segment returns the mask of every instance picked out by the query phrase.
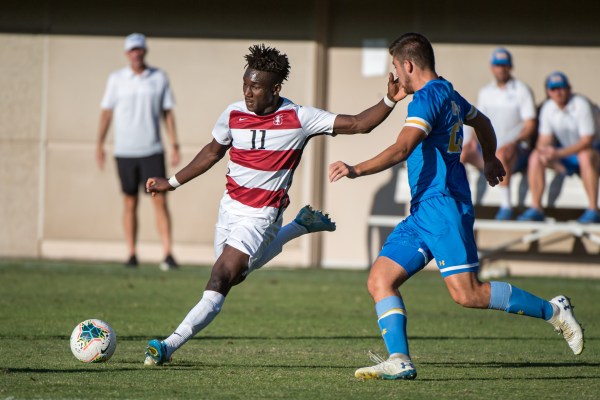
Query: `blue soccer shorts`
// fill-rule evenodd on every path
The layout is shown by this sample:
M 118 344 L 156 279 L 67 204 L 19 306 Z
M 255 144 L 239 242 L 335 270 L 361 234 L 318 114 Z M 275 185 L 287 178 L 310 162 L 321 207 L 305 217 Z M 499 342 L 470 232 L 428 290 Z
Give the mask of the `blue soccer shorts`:
M 570 176 L 574 174 L 580 175 L 580 167 L 578 158 L 577 153 L 563 158 L 560 160 L 561 164 L 565 167 L 567 175 Z M 600 153 L 600 142 L 593 143 L 593 149 Z M 558 147 L 561 148 L 561 146 Z
M 435 258 L 438 267 L 443 277 L 465 272 L 477 272 L 479 263 L 473 230 L 474 214 L 472 203 L 457 201 L 448 196 L 440 196 L 424 200 L 411 207 L 411 214 L 397 226 L 387 239 L 379 255 L 389 258 L 403 267 L 410 277 L 424 268 L 431 259 Z

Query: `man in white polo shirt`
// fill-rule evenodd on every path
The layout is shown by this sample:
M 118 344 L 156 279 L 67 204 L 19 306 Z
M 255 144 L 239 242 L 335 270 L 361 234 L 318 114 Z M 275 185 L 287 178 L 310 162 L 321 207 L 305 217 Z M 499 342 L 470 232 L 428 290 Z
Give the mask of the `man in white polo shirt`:
M 114 151 L 124 199 L 124 223 L 126 243 L 129 255 L 125 265 L 129 267 L 136 267 L 138 263 L 136 254 L 138 193 L 140 186 L 144 186 L 147 179 L 153 176 L 166 176 L 163 145 L 160 134 L 160 120 L 163 116 L 170 143 L 170 158 L 173 165 L 177 165 L 180 160 L 173 110 L 174 102 L 165 71 L 146 65 L 145 58 L 147 51 L 145 36 L 134 32 L 126 38 L 124 46 L 125 54 L 129 62 L 129 66 L 116 71 L 109 76 L 101 106 L 101 113 L 96 155 L 98 166 L 103 169 L 105 161 L 104 144 L 111 121 L 114 121 Z M 159 268 L 166 270 L 176 268 L 177 264 L 172 255 L 171 223 L 166 201 L 165 193 L 152 197 L 159 232 L 165 256 Z
M 509 220 L 513 218 L 510 188 L 511 174 L 521 171 L 527 166 L 527 160 L 529 155 L 528 142 L 535 132 L 536 122 L 536 110 L 532 91 L 525 83 L 513 77 L 511 73 L 513 67 L 512 56 L 509 51 L 503 48 L 496 48 L 492 54 L 490 62 L 494 80 L 479 90 L 477 108 L 490 118 L 497 136 L 497 156 L 505 167 L 506 175 L 498 187 L 500 194 L 500 208 L 496 215 L 496 220 Z M 462 160 L 477 166 L 483 166 L 483 159 L 474 142 L 464 143 Z
M 545 185 L 545 168 L 552 168 L 559 173 L 571 175 L 575 173 L 579 174 L 582 180 L 588 200 L 588 207 L 577 221 L 581 223 L 600 223 L 600 215 L 598 211 L 598 190 L 600 162 L 600 139 L 594 107 L 588 99 L 583 96 L 572 93 L 570 84 L 565 74 L 561 72 L 554 72 L 546 78 L 546 89 L 549 99 L 545 101 L 540 110 L 539 123 L 539 136 L 536 148 L 532 153 L 529 161 L 528 178 L 531 194 L 532 206 L 517 218 L 523 221 L 544 221 L 544 216 L 541 205 L 541 200 Z

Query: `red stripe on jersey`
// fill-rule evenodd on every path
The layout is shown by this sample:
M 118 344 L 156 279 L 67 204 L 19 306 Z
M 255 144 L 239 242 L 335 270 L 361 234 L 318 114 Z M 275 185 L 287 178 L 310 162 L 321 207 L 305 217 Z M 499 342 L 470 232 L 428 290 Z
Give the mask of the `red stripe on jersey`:
M 299 164 L 302 154 L 302 150 L 284 150 L 280 151 L 270 150 L 242 150 L 232 147 L 229 153 L 231 161 L 241 166 L 256 170 L 267 171 L 277 171 L 287 169 L 295 169 Z
M 241 111 L 234 110 L 230 112 L 229 121 L 229 125 L 230 129 L 262 129 L 266 130 L 285 129 L 300 129 L 302 127 L 295 111 L 290 109 L 263 116 L 241 112 Z
M 227 176 L 227 182 L 226 186 L 229 196 L 233 199 L 243 204 L 253 208 L 272 207 L 276 208 L 287 207 L 289 204 L 289 198 L 284 188 L 276 191 L 271 191 L 258 188 L 246 188 L 237 184 L 230 176 Z

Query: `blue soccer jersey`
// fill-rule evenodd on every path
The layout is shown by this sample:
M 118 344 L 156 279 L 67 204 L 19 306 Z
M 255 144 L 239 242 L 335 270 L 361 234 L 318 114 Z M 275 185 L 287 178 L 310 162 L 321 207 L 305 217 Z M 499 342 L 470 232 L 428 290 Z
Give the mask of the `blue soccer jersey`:
M 410 276 L 418 272 L 434 257 L 443 277 L 466 272 L 476 272 L 479 266 L 477 250 L 473 233 L 474 215 L 469 186 L 464 167 L 460 162 L 463 136 L 463 121 L 474 118 L 477 114 L 477 110 L 456 92 L 448 81 L 441 78 L 428 82 L 423 88 L 415 92 L 413 99 L 409 105 L 406 125 L 424 130 L 427 136 L 414 150 L 408 158 L 408 172 L 412 198 L 410 215 L 396 227 L 394 231 L 388 238 L 379 255 L 388 257 L 403 267 Z
M 407 160 L 409 182 L 413 205 L 432 197 L 443 195 L 450 196 L 459 201 L 471 201 L 471 195 L 464 167 L 460 161 L 463 137 L 463 121 L 474 118 L 477 114 L 477 110 L 458 93 L 453 88 L 451 83 L 440 77 L 427 83 L 424 87 L 414 93 L 413 99 L 408 106 L 408 113 L 405 125 L 422 129 L 428 135 L 415 149 Z

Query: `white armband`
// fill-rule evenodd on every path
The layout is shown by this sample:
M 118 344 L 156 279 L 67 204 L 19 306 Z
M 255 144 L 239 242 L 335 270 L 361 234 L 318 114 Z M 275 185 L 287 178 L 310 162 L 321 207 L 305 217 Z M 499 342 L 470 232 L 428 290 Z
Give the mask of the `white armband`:
M 390 108 L 394 108 L 397 102 L 390 99 L 389 99 L 387 95 L 386 94 L 383 98 L 384 103 Z
M 178 180 L 177 180 L 175 175 L 173 175 L 170 179 L 169 177 L 168 183 L 174 188 L 176 188 L 182 185 Z

